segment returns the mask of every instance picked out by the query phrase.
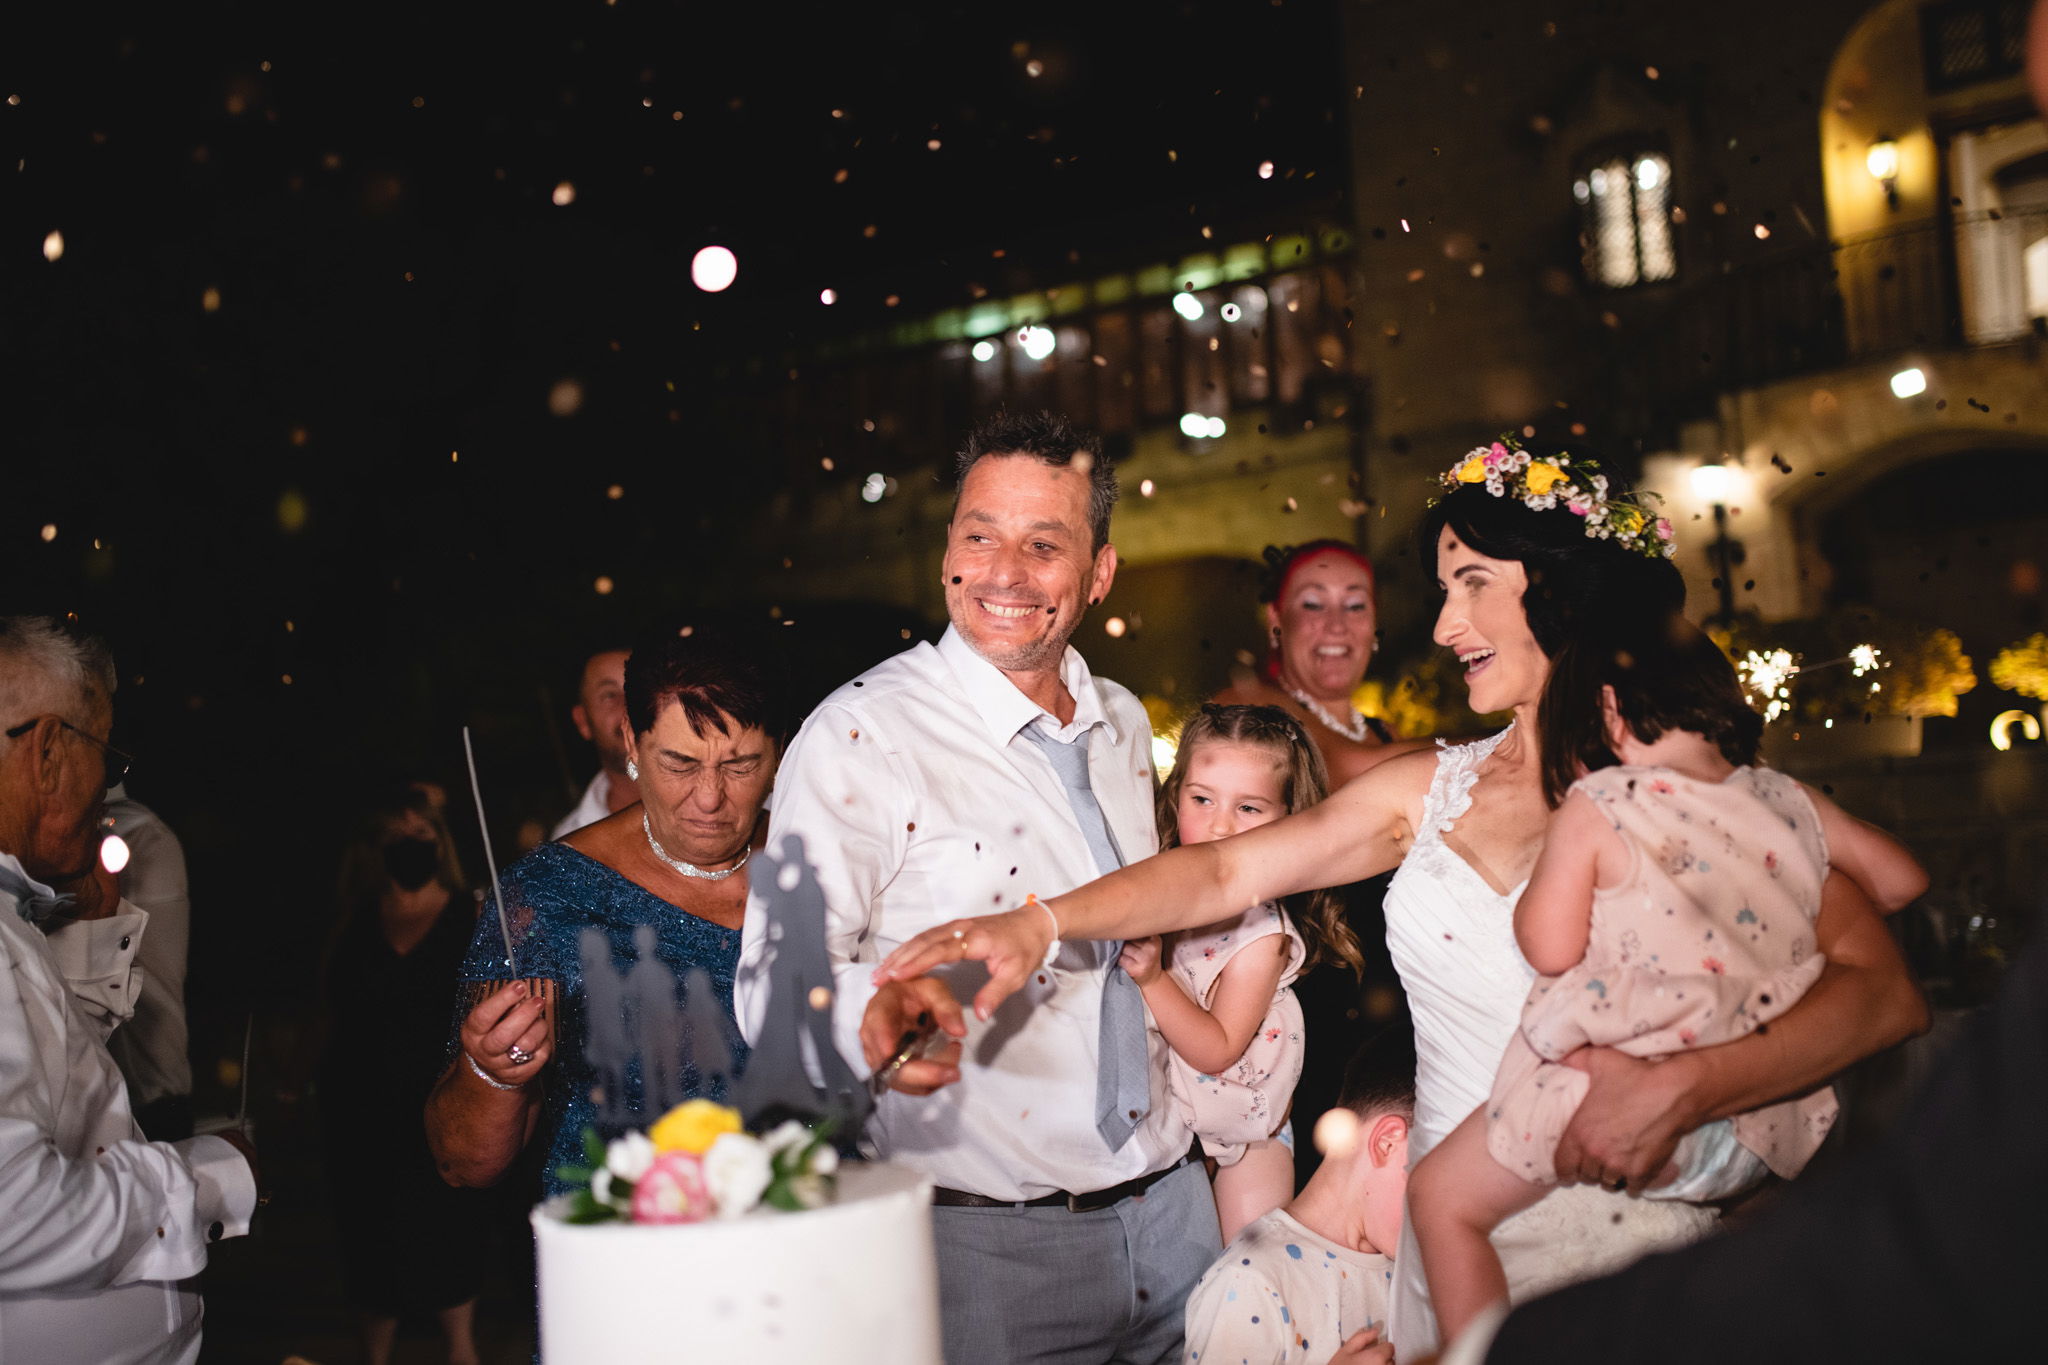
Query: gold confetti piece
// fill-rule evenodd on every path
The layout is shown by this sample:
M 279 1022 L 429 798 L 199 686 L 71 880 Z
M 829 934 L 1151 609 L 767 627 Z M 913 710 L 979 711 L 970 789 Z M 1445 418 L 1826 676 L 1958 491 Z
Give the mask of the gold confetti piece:
M 565 180 L 555 185 L 551 196 L 552 202 L 555 206 L 564 207 L 573 203 L 576 197 L 576 190 L 572 182 Z
M 46 261 L 55 262 L 63 256 L 65 248 L 65 241 L 61 231 L 52 230 L 45 237 L 42 248 Z
M 598 595 L 609 595 L 614 589 L 614 582 L 611 577 L 600 575 L 595 581 L 593 586 Z

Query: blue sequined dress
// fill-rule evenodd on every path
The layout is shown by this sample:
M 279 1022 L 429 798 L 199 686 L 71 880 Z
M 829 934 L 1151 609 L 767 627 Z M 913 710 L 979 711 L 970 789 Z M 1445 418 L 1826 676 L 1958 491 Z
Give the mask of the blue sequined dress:
M 645 925 L 656 932 L 655 956 L 675 975 L 680 1009 L 685 971 L 695 967 L 709 974 L 736 1073 L 744 1063 L 747 1049 L 734 1020 L 733 990 L 742 934 L 678 909 L 604 864 L 560 843 L 545 843 L 506 869 L 502 879 L 520 978 L 551 978 L 559 987 L 554 1060 L 546 1075 L 547 1093 L 540 1128 L 551 1136 L 542 1176 L 542 1197 L 563 1192 L 557 1167 L 582 1163 L 582 1131 L 589 1126 L 608 1138 L 625 1126 L 602 1123 L 593 1093 L 600 1080 L 584 1049 L 589 1025 L 578 937 L 586 927 L 600 928 L 608 939 L 613 968 L 623 974 L 636 962 L 635 931 Z M 486 988 L 510 979 L 495 904 L 485 905 L 463 963 L 452 1038 L 481 986 Z M 681 1073 L 685 1097 L 726 1098 L 726 1084 L 715 1076 L 707 1086 L 702 1076 L 687 1066 Z M 625 1107 L 637 1111 L 640 1077 L 637 1059 L 624 1074 Z M 634 1127 L 659 1116 L 642 1115 Z

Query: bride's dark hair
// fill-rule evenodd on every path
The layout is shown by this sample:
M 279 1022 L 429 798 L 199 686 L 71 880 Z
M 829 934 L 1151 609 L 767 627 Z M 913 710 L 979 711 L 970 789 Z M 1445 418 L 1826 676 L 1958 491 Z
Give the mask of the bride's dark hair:
M 1428 572 L 1434 576 L 1439 537 L 1446 527 L 1468 547 L 1491 558 L 1521 562 L 1529 579 L 1522 605 L 1532 633 L 1546 656 L 1554 659 L 1587 623 L 1619 613 L 1657 619 L 1683 608 L 1685 590 L 1682 578 L 1670 560 L 1647 556 L 1614 540 L 1587 536 L 1585 521 L 1562 506 L 1546 510 L 1533 509 L 1511 496 L 1494 496 L 1479 482 L 1451 489 L 1426 512 L 1418 529 L 1418 547 Z M 1567 452 L 1582 466 L 1589 456 L 1582 447 L 1530 442 L 1524 446 L 1537 460 Z M 1610 475 L 1612 495 L 1625 493 L 1622 481 Z

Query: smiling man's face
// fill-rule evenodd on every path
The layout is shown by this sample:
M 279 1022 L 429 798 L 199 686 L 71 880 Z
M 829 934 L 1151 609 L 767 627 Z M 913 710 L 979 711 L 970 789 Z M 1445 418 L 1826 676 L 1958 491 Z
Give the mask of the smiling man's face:
M 1071 465 L 1049 465 L 1030 455 L 992 455 L 975 463 L 964 480 L 951 525 L 943 569 L 947 608 L 952 625 L 981 657 L 1008 674 L 1054 671 L 1089 599 L 1100 600 L 1108 591 L 1116 567 L 1113 547 L 1093 550 L 1089 519 L 1089 474 Z

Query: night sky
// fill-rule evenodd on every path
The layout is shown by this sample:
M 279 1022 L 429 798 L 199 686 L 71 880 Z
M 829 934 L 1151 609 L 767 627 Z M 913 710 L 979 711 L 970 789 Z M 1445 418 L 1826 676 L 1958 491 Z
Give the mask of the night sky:
M 581 0 L 519 9 L 379 4 L 151 8 L 10 45 L 0 105 L 0 334 L 7 390 L 0 562 L 6 609 L 72 612 L 113 642 L 123 678 L 115 740 L 140 755 L 130 789 L 169 817 L 189 845 L 197 910 L 192 990 L 246 985 L 248 960 L 301 960 L 326 930 L 335 856 L 365 790 L 390 778 L 459 777 L 459 726 L 475 724 L 499 831 L 564 806 L 588 759 L 563 717 L 579 657 L 657 616 L 712 607 L 764 609 L 771 589 L 727 574 L 729 529 L 772 494 L 786 452 L 763 448 L 761 413 L 787 360 L 901 319 L 1199 250 L 1342 200 L 1343 130 L 1335 5 L 1257 0 L 1174 6 L 742 6 Z M 809 614 L 790 664 L 810 697 L 933 625 L 880 607 Z M 738 254 L 738 282 L 714 296 L 690 283 L 692 255 L 713 243 Z

